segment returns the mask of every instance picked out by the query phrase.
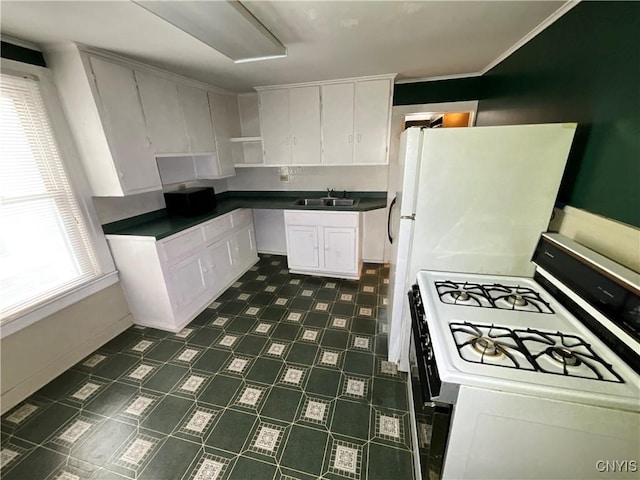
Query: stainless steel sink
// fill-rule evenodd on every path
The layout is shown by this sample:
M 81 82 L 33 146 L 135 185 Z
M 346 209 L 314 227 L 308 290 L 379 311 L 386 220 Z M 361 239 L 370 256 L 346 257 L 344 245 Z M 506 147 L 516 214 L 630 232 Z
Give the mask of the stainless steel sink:
M 321 198 L 313 198 L 299 199 L 294 202 L 294 205 L 315 206 L 326 207 L 349 206 L 353 206 L 358 205 L 359 199 L 344 199 L 323 197 Z
M 327 199 L 325 205 L 328 206 L 354 206 L 358 204 L 359 200 L 360 199 L 341 199 L 335 198 L 333 199 Z
M 321 198 L 310 198 L 308 199 L 299 199 L 294 202 L 294 205 L 317 206 L 324 206 L 325 204 L 325 199 Z

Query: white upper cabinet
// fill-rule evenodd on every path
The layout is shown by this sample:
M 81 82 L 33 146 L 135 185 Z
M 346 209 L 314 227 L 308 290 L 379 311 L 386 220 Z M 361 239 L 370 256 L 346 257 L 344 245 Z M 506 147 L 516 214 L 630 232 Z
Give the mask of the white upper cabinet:
M 386 164 L 388 160 L 388 151 L 393 75 L 382 75 L 374 77 L 369 77 L 275 87 L 257 87 L 260 102 L 260 129 L 263 145 L 264 165 L 351 165 Z
M 265 164 L 274 164 L 279 165 L 292 163 L 291 150 L 291 140 L 289 110 L 289 91 L 285 89 L 263 91 L 259 93 L 260 108 L 261 130 L 263 142 L 264 158 Z
M 99 164 L 89 176 L 95 196 L 120 196 L 161 189 L 161 183 L 148 135 L 137 89 L 133 69 L 92 56 L 89 63 L 95 82 L 96 94 L 94 98 L 83 98 L 84 107 L 78 116 L 74 116 L 74 111 L 68 111 L 67 115 L 78 143 L 85 146 L 82 150 L 93 153 L 93 147 L 86 147 L 89 142 L 103 142 L 106 135 L 109 152 L 102 150 L 99 156 L 91 158 L 83 157 L 87 170 L 92 170 L 91 163 Z M 78 77 L 68 76 L 60 86 L 61 97 L 80 95 L 86 91 L 82 87 L 82 82 L 87 80 L 86 72 L 80 71 Z M 97 108 L 102 125 L 102 132 L 96 124 L 84 124 L 82 113 L 90 112 L 91 108 Z M 72 61 L 70 67 L 76 62 Z M 79 75 L 85 75 L 83 79 Z
M 219 176 L 223 177 L 235 175 L 231 145 L 230 140 L 231 137 L 229 129 L 229 117 L 227 112 L 228 104 L 227 96 L 218 93 L 208 92 L 209 104 L 215 137 L 216 150 L 219 167 Z
M 211 115 L 209 105 L 207 92 L 201 89 L 182 84 L 178 85 L 178 91 L 184 117 L 188 139 L 190 152 L 199 154 L 214 153 L 216 148 Z
M 322 164 L 353 164 L 354 120 L 354 82 L 349 83 L 322 85 Z
M 292 163 L 297 165 L 312 164 L 320 164 L 321 160 L 320 112 L 320 87 L 316 86 L 292 88 L 289 91 L 289 102 L 290 126 L 292 150 Z
M 355 110 L 354 147 L 354 164 L 383 164 L 387 162 L 387 154 L 389 135 L 389 124 L 391 89 L 391 79 L 360 81 L 355 83 Z
M 182 108 L 178 92 L 178 85 L 174 82 L 148 72 L 135 71 L 135 75 L 150 136 L 155 154 L 180 154 L 189 153 L 189 145 Z

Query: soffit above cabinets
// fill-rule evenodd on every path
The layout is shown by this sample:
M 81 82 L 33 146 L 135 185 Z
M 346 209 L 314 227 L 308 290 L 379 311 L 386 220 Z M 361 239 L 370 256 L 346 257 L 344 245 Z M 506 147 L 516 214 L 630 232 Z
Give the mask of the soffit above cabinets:
M 383 74 L 397 71 L 399 80 L 479 75 L 558 18 L 578 2 L 571 1 L 459 1 L 301 2 L 248 1 L 242 3 L 287 49 L 287 58 L 235 65 L 229 58 L 133 2 L 93 1 L 89 2 L 71 1 L 49 2 L 3 0 L 1 26 L 2 34 L 38 44 L 71 41 L 117 53 L 182 75 L 237 92 L 246 92 L 258 85 L 276 85 Z

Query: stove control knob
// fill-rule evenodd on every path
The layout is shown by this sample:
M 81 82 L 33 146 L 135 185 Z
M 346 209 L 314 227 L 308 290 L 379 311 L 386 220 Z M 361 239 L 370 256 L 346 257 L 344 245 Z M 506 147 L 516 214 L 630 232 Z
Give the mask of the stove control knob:
M 427 361 L 432 361 L 433 357 L 433 350 L 431 346 L 429 345 L 426 352 Z
M 424 342 L 425 346 L 429 346 L 431 343 L 430 335 L 427 332 L 424 336 Z

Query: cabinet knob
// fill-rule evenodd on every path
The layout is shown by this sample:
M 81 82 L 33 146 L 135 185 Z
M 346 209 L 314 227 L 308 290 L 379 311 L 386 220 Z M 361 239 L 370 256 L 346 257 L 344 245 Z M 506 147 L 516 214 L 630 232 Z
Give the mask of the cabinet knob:
M 357 143 L 360 143 L 361 141 L 361 137 L 362 137 L 360 133 L 358 133 L 357 136 Z
M 353 136 L 354 135 L 350 134 L 348 136 L 348 143 L 352 143 L 353 141 Z

